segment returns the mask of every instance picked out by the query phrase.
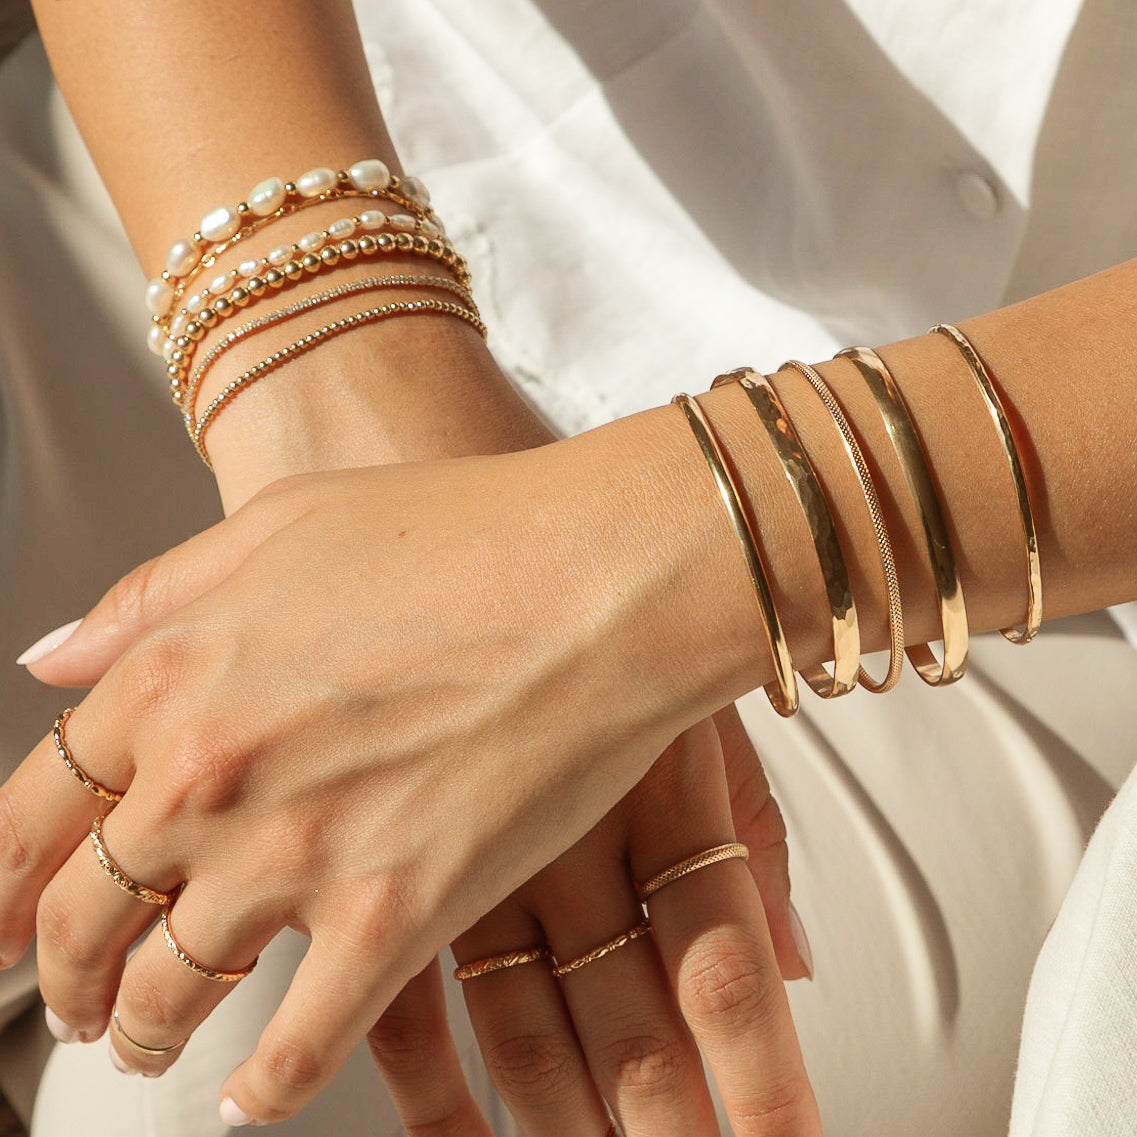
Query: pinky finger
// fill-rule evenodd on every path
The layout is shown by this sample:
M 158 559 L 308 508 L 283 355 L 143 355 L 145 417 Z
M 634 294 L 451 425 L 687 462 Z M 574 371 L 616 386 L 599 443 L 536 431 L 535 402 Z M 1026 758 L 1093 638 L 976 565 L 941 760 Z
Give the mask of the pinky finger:
M 419 1137 L 442 1137 L 460 1132 L 465 1137 L 492 1137 L 492 1133 L 472 1098 L 449 1027 L 441 969 L 438 958 L 407 984 L 371 1029 L 367 1037 L 371 1053 L 384 1079 L 405 1128 Z

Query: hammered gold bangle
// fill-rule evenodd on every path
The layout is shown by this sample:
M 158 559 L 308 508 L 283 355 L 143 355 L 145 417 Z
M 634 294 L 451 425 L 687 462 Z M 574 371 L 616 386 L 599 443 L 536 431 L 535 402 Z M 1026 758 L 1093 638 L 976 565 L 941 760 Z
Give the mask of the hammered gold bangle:
M 996 428 L 1015 490 L 1027 553 L 1027 607 L 1025 621 L 1020 626 L 1001 629 L 1001 634 L 1012 643 L 1023 645 L 1030 643 L 1039 631 L 1042 618 L 1042 585 L 1039 547 L 1026 480 L 1015 440 L 991 372 L 967 337 L 952 324 L 936 324 L 928 332 L 943 334 L 957 346 L 979 387 L 989 414 Z
M 808 455 L 781 399 L 766 377 L 751 369 L 740 369 L 716 377 L 711 388 L 736 381 L 746 394 L 761 421 L 776 456 L 807 520 L 822 576 L 831 613 L 834 659 L 833 675 L 829 675 L 822 665 L 801 669 L 801 674 L 814 692 L 825 700 L 847 694 L 856 687 L 860 669 L 860 640 L 858 620 L 846 564 L 839 541 L 831 505 Z
M 856 366 L 868 386 L 883 419 L 908 485 L 919 511 L 937 592 L 943 632 L 943 663 L 937 661 L 928 643 L 907 647 L 907 655 L 921 678 L 931 686 L 942 686 L 957 681 L 965 673 L 968 660 L 968 626 L 961 583 L 940 501 L 932 478 L 929 461 L 903 397 L 885 363 L 873 349 L 861 345 L 842 349 L 836 356 L 850 359 Z
M 859 682 L 868 692 L 885 694 L 894 688 L 902 673 L 904 658 L 904 636 L 902 604 L 894 553 L 877 492 L 861 447 L 838 401 L 825 381 L 816 369 L 798 360 L 788 360 L 778 371 L 793 368 L 805 377 L 832 416 L 842 437 L 845 450 L 853 465 L 870 515 L 879 547 L 888 603 L 888 616 L 890 640 L 888 671 L 879 682 L 873 679 L 862 665 L 859 670 Z
M 709 467 L 728 515 L 733 530 L 743 553 L 758 607 L 776 678 L 764 688 L 775 710 L 785 718 L 795 714 L 799 705 L 798 689 L 788 645 L 781 622 L 776 610 L 769 581 L 769 571 L 739 490 L 730 471 L 725 454 L 710 424 L 698 403 L 688 395 L 680 393 L 671 401 L 681 408 Z

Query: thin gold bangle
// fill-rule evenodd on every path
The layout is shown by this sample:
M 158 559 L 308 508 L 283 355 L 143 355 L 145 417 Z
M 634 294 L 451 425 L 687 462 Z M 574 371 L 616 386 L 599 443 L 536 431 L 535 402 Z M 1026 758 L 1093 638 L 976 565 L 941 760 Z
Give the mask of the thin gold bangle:
M 716 377 L 711 388 L 734 382 L 740 385 L 760 418 L 769 440 L 807 520 L 824 583 L 831 614 L 834 664 L 832 676 L 820 665 L 801 669 L 802 676 L 817 695 L 824 699 L 845 695 L 855 689 L 860 671 L 860 641 L 858 620 L 847 569 L 833 517 L 832 507 L 808 455 L 782 401 L 765 376 L 751 369 L 740 369 Z
M 888 601 L 888 614 L 890 641 L 888 669 L 883 679 L 878 682 L 871 677 L 862 665 L 859 670 L 859 682 L 869 692 L 883 694 L 894 688 L 902 673 L 904 658 L 904 637 L 902 604 L 894 553 L 874 483 L 859 443 L 836 397 L 816 369 L 798 360 L 789 360 L 778 369 L 794 368 L 807 379 L 832 416 L 841 434 L 845 449 L 855 469 L 871 518 L 879 548 Z
M 907 647 L 907 655 L 921 678 L 931 686 L 942 686 L 957 681 L 966 671 L 968 659 L 968 628 L 962 588 L 940 501 L 933 482 L 928 458 L 902 395 L 885 363 L 873 349 L 861 346 L 844 348 L 836 356 L 849 358 L 857 367 L 868 386 L 881 414 L 919 512 L 938 594 L 945 656 L 941 665 L 927 643 Z
M 672 401 L 681 408 L 711 471 L 744 556 L 757 603 L 765 637 L 773 663 L 775 679 L 764 688 L 775 710 L 785 718 L 796 714 L 799 704 L 798 690 L 787 640 L 775 607 L 769 580 L 769 572 L 738 488 L 733 479 L 725 455 L 711 426 L 698 403 L 687 394 L 676 394 Z
M 1026 480 L 1013 434 L 991 372 L 967 337 L 952 324 L 936 324 L 928 332 L 943 334 L 954 342 L 963 356 L 982 393 L 987 409 L 996 428 L 1014 485 L 1026 547 L 1028 600 L 1025 622 L 1020 626 L 1001 629 L 1001 634 L 1012 643 L 1023 645 L 1030 643 L 1039 631 L 1042 618 L 1042 586 L 1040 557 L 1036 530 Z

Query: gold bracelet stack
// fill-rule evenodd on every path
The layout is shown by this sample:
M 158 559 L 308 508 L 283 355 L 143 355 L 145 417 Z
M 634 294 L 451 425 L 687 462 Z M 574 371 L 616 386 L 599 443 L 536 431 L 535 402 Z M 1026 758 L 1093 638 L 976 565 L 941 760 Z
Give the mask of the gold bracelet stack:
M 860 443 L 842 407 L 819 372 L 796 359 L 781 365 L 778 375 L 796 372 L 806 379 L 831 416 L 858 481 L 876 535 L 887 597 L 890 652 L 888 671 L 880 681 L 872 679 L 861 665 L 859 628 L 851 584 L 829 496 L 777 390 L 768 378 L 746 367 L 717 377 L 711 387 L 737 383 L 758 415 L 765 437 L 791 486 L 808 523 L 826 591 L 832 629 L 834 665 L 832 675 L 820 665 L 802 669 L 802 676 L 819 697 L 832 698 L 849 693 L 858 683 L 873 693 L 886 693 L 898 683 L 906 654 L 921 679 L 932 686 L 946 686 L 964 676 L 968 662 L 969 631 L 956 555 L 926 449 L 897 382 L 882 358 L 871 347 L 846 347 L 834 357 L 849 359 L 863 379 L 881 416 L 920 521 L 932 569 L 943 632 L 943 661 L 938 661 L 928 643 L 905 647 L 904 618 L 896 559 L 880 500 Z M 798 708 L 797 684 L 784 628 L 775 605 L 769 566 L 760 539 L 761 531 L 711 422 L 696 401 L 681 393 L 673 400 L 682 410 L 712 474 L 744 556 L 776 677 L 765 689 L 776 711 L 786 717 Z M 1038 632 L 1042 617 L 1041 561 L 1026 477 L 1013 431 L 992 373 L 967 337 L 954 325 L 936 324 L 929 333 L 944 335 L 956 345 L 976 382 L 996 432 L 1015 492 L 1026 550 L 1027 610 L 1022 624 L 1001 630 L 1012 643 L 1028 644 Z

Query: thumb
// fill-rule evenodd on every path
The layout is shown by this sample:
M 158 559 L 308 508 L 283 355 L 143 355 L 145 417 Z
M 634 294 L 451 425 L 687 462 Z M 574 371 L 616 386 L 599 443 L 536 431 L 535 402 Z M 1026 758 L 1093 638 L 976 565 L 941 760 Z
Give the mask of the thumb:
M 812 952 L 800 918 L 790 899 L 787 836 L 781 812 L 772 793 L 760 760 L 735 708 L 732 704 L 713 716 L 721 742 L 737 839 L 750 847 L 748 866 L 758 887 L 779 966 L 784 979 L 814 978 Z
M 85 616 L 44 635 L 18 657 L 17 663 L 25 666 L 39 680 L 58 687 L 92 687 L 132 643 L 177 610 L 202 596 L 231 574 L 257 546 L 301 512 L 299 496 L 277 492 L 259 495 L 231 516 L 163 554 L 141 564 L 119 580 Z

